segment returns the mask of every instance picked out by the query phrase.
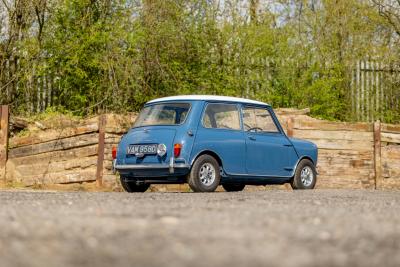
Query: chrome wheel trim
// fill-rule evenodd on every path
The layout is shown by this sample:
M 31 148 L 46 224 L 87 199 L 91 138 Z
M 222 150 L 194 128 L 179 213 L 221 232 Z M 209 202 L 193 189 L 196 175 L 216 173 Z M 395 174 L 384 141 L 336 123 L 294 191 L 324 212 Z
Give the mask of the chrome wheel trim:
M 213 165 L 209 163 L 205 163 L 200 167 L 199 174 L 199 178 L 201 183 L 206 186 L 209 186 L 213 184 L 215 180 L 216 176 L 216 171 Z
M 301 171 L 300 177 L 301 179 L 302 184 L 307 187 L 311 185 L 314 179 L 314 174 L 310 166 L 305 166 Z

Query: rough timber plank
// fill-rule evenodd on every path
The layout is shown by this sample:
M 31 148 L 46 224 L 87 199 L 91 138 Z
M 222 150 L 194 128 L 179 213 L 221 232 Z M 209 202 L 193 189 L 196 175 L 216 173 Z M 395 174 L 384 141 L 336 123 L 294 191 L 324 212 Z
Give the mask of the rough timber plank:
M 318 177 L 318 178 L 316 186 L 317 189 L 335 189 L 339 188 L 346 189 L 361 189 L 366 187 L 360 179 L 354 179 L 354 177 L 338 176 L 333 177 L 325 176 L 326 177 L 320 176 L 322 177 Z
M 106 136 L 105 140 L 105 144 L 117 144 L 119 143 L 121 138 L 119 137 L 114 137 L 114 136 L 112 137 L 108 136 L 108 137 Z
M 388 164 L 384 163 L 383 164 L 382 173 L 383 181 L 386 180 L 400 180 L 400 167 L 392 166 Z
M 381 149 L 382 157 L 382 170 L 383 182 L 386 183 L 386 180 L 400 180 L 400 145 L 391 145 L 387 146 L 383 146 Z
M 392 133 L 382 132 L 381 135 L 381 140 L 382 142 L 393 143 L 400 144 L 400 133 Z
M 44 175 L 47 173 L 53 173 L 69 171 L 75 170 L 78 171 L 84 171 L 82 170 L 92 167 L 96 167 L 97 159 L 96 155 L 91 157 L 80 158 L 72 159 L 67 161 L 63 161 L 37 162 L 33 164 L 29 164 L 17 165 L 15 167 L 15 171 L 21 174 L 36 175 Z
M 318 139 L 341 140 L 352 140 L 356 141 L 358 140 L 371 142 L 373 139 L 373 133 L 371 132 L 353 131 L 334 131 L 312 130 L 305 130 L 297 129 L 293 131 L 293 136 L 298 138 L 309 139 Z
M 20 137 L 14 137 L 10 139 L 10 147 L 19 147 L 29 145 L 37 144 L 69 137 L 96 132 L 98 131 L 98 127 L 97 123 L 92 123 L 92 124 L 75 127 L 71 127 L 63 129 L 55 130 L 56 129 L 51 129 L 34 133 L 30 136 Z
M 13 158 L 26 156 L 39 154 L 53 151 L 70 149 L 80 147 L 86 146 L 98 143 L 98 133 L 92 133 L 78 136 L 61 139 L 33 145 L 29 146 L 25 146 L 16 148 L 10 150 L 9 155 L 10 158 Z
M 97 145 L 89 145 L 91 146 L 80 147 L 66 150 L 62 150 L 51 152 L 44 153 L 36 155 L 32 155 L 28 156 L 8 159 L 17 165 L 30 164 L 36 164 L 42 162 L 61 162 L 75 159 L 79 158 L 83 158 L 97 155 Z
M 384 179 L 382 185 L 381 189 L 399 189 L 400 187 L 400 178 L 396 179 Z
M 367 151 L 345 150 L 337 150 L 323 149 L 319 149 L 318 152 L 318 161 L 319 163 L 322 159 L 323 160 L 331 162 L 341 162 L 354 160 L 373 161 L 373 155 L 372 151 Z
M 354 176 L 356 180 L 357 179 L 360 179 L 368 177 L 369 178 L 374 178 L 374 170 L 372 165 L 370 168 L 351 168 L 347 166 L 343 165 L 339 165 L 335 164 L 336 165 L 324 165 L 318 166 L 318 172 L 320 175 L 329 176 L 340 176 L 344 174 Z
M 294 129 L 304 129 L 315 130 L 338 131 L 342 130 L 347 131 L 367 131 L 372 132 L 373 130 L 372 125 L 368 123 L 357 123 L 337 122 L 333 122 L 318 120 L 303 120 L 295 119 L 294 125 Z
M 383 132 L 393 133 L 397 133 L 400 134 L 400 124 L 388 124 L 382 123 L 381 126 L 382 129 L 380 130 Z
M 37 184 L 56 184 L 67 183 L 86 182 L 95 181 L 96 171 L 96 166 L 88 169 L 77 171 L 76 170 L 63 172 L 52 173 L 48 173 L 44 175 L 35 175 L 23 176 L 17 175 L 13 180 L 17 182 L 27 186 L 31 186 Z
M 382 159 L 392 159 L 398 161 L 400 164 L 400 146 L 394 145 L 391 145 L 387 146 L 382 146 L 381 150 L 382 152 Z
M 339 167 L 359 169 L 368 169 L 372 170 L 374 168 L 374 164 L 373 160 L 368 160 L 356 159 L 346 160 L 335 158 L 331 159 L 327 159 L 321 158 L 318 161 L 318 167 L 323 167 L 332 168 L 332 166 Z
M 349 140 L 338 140 L 318 139 L 311 139 L 305 138 L 315 143 L 317 145 L 318 149 L 322 149 L 343 150 L 350 150 L 369 151 L 373 151 L 373 144 L 372 140 L 370 141 L 363 141 L 359 140 L 355 141 Z

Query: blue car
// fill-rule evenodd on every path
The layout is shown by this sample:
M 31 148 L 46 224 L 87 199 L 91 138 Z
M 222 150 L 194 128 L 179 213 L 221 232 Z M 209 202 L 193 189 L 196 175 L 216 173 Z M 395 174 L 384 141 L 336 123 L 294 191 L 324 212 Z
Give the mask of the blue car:
M 147 102 L 129 132 L 122 137 L 118 147 L 113 150 L 113 167 L 119 173 L 122 186 L 127 192 L 145 192 L 151 184 L 187 183 L 194 192 L 213 192 L 219 184 L 227 191 L 242 191 L 246 185 L 261 185 L 290 183 L 293 189 L 314 189 L 317 177 L 316 167 L 318 154 L 316 145 L 308 141 L 288 137 L 283 130 L 271 106 L 262 102 L 242 98 L 200 95 L 189 95 L 160 98 Z

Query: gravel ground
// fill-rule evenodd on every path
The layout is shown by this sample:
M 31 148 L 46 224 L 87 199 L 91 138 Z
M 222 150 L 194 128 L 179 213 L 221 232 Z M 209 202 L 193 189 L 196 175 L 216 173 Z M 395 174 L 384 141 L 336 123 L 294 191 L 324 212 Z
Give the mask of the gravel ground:
M 205 266 L 209 267 L 226 266 L 378 266 L 400 266 L 400 191 L 315 190 L 311 191 L 268 191 L 229 193 L 149 193 L 139 194 L 117 193 L 100 193 L 12 192 L 6 191 L 0 192 L 0 266 L 159 266 Z

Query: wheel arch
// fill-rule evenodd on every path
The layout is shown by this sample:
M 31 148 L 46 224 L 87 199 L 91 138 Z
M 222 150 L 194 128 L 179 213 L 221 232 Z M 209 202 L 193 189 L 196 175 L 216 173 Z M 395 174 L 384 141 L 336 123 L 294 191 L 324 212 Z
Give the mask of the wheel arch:
M 314 161 L 310 156 L 304 155 L 300 157 L 296 163 L 296 164 L 293 170 L 292 177 L 293 178 L 297 169 L 298 166 L 301 161 L 306 159 L 311 161 L 313 164 L 316 170 L 316 166 Z
M 215 158 L 217 161 L 220 167 L 223 168 L 223 163 L 221 157 L 215 152 L 211 150 L 207 149 L 208 150 L 203 150 L 200 152 L 195 155 L 197 156 L 194 156 L 190 163 L 191 168 L 192 167 L 194 162 L 201 156 L 206 154 L 211 156 Z
M 315 167 L 315 163 L 313 159 L 309 156 L 305 155 L 305 156 L 300 157 L 297 164 L 296 165 L 297 168 L 298 162 L 299 164 L 302 160 L 307 159 L 311 161 L 314 165 Z

